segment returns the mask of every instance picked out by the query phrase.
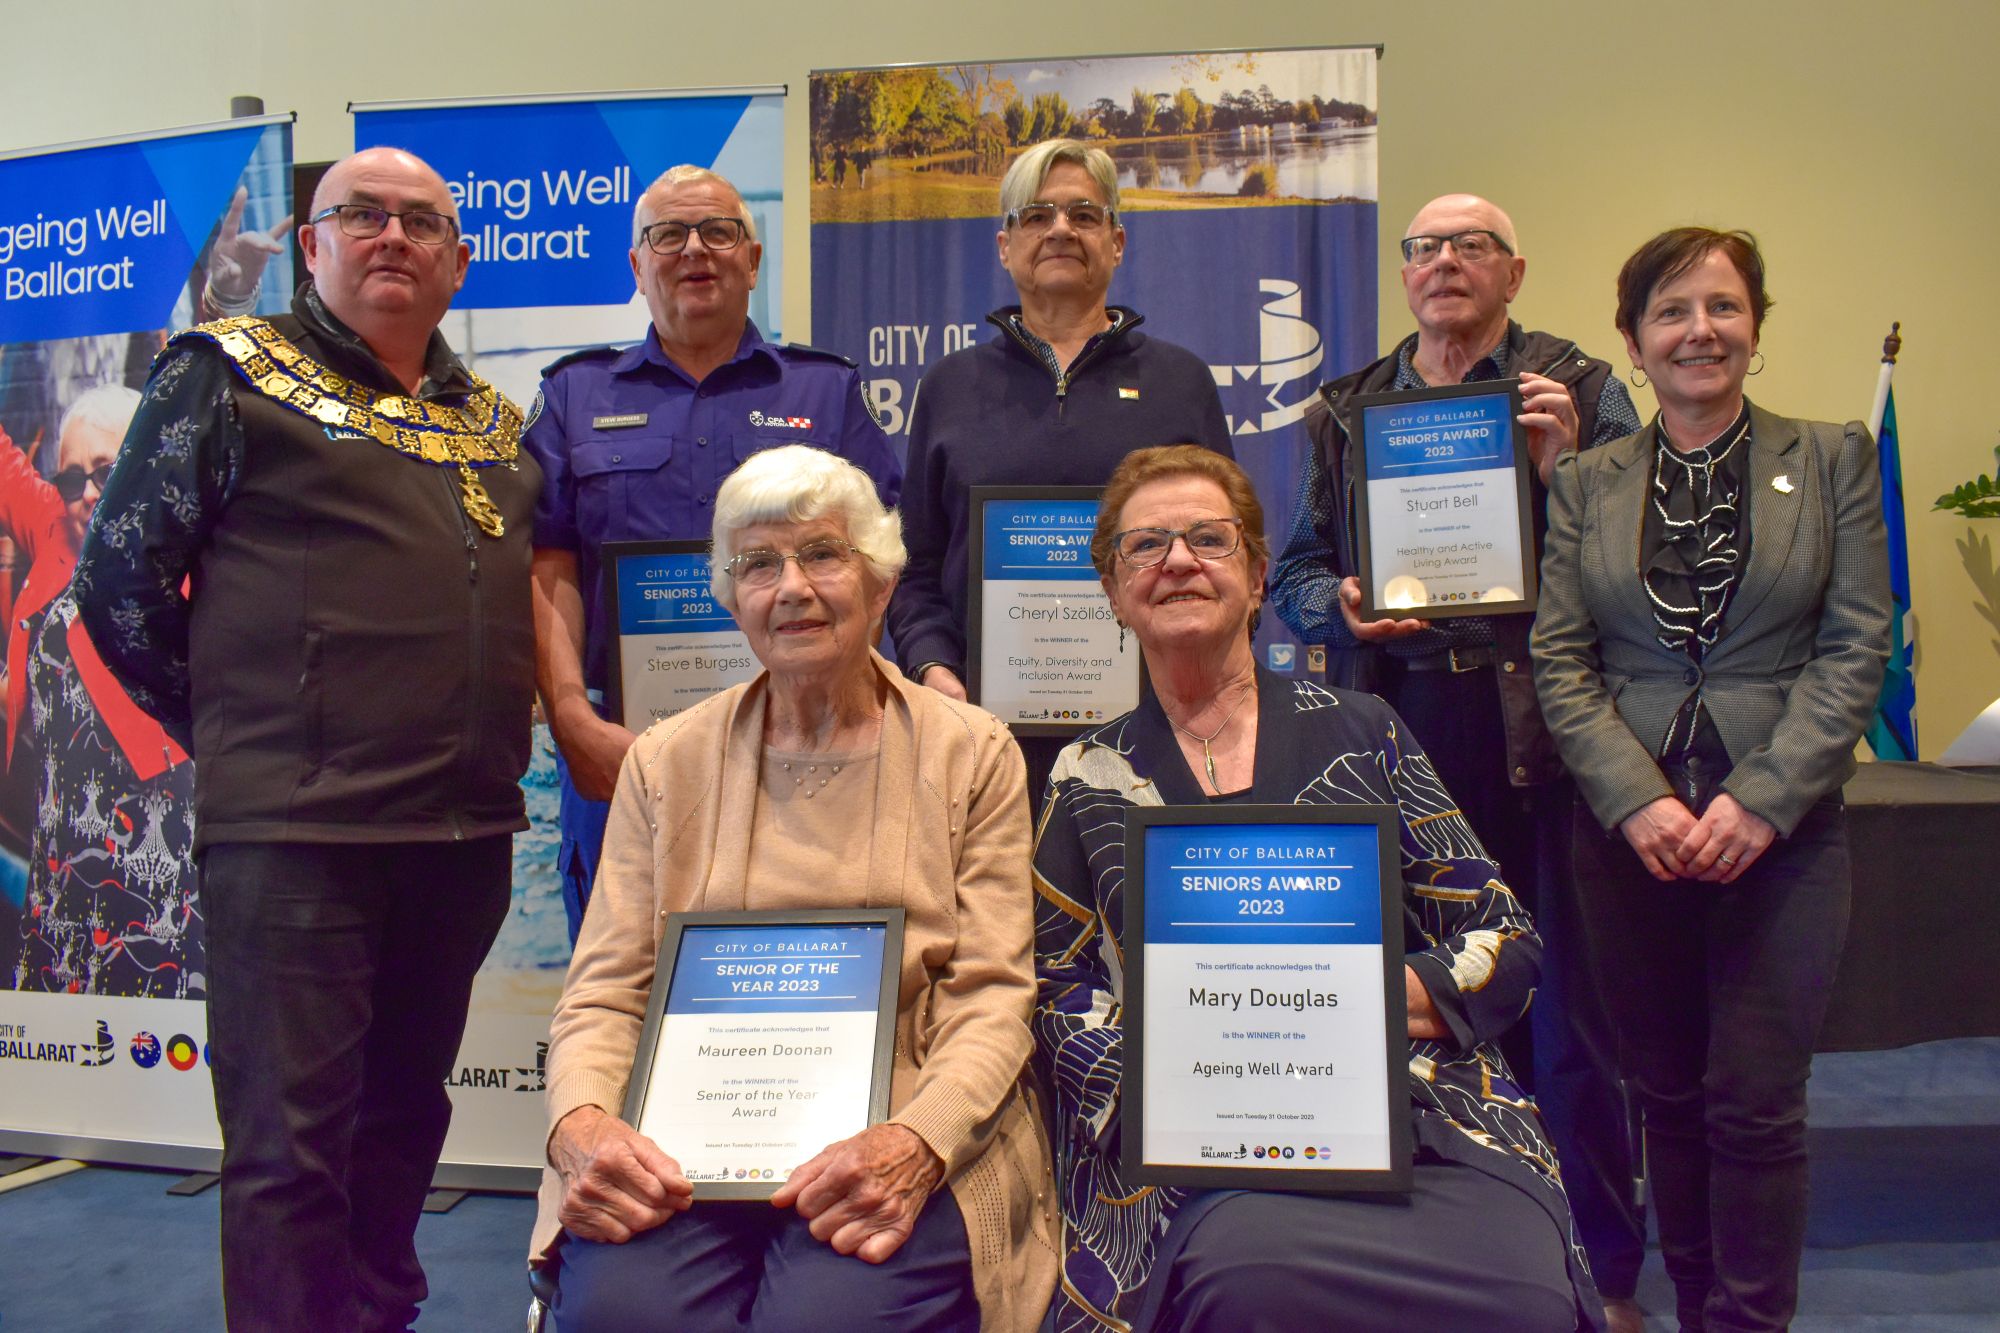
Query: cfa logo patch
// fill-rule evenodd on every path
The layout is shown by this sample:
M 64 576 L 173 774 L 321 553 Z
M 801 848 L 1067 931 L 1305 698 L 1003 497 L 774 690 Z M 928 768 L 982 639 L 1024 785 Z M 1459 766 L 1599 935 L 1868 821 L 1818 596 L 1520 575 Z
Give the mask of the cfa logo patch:
M 1265 278 L 1258 282 L 1264 299 L 1259 315 L 1259 343 L 1256 362 L 1209 365 L 1224 402 L 1227 425 L 1232 436 L 1271 432 L 1301 420 L 1311 400 L 1326 353 L 1320 331 L 1304 318 L 1302 287 L 1294 280 Z M 1303 382 L 1303 393 L 1294 387 Z M 1232 386 L 1244 386 L 1231 393 Z
M 747 416 L 751 425 L 761 427 L 774 427 L 810 431 L 814 425 L 810 417 L 768 415 L 753 409 Z
M 522 426 L 523 430 L 533 426 L 543 412 L 545 401 L 544 391 L 538 387 Z

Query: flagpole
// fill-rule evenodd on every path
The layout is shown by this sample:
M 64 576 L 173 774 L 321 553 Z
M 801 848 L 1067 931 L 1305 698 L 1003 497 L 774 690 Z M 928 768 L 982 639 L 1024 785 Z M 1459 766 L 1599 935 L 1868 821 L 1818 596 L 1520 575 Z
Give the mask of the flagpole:
M 1884 339 L 1881 366 L 1868 419 L 1870 434 L 1879 439 L 1883 419 L 1897 357 L 1902 343 L 1900 336 L 1900 321 L 1893 321 L 1891 333 Z

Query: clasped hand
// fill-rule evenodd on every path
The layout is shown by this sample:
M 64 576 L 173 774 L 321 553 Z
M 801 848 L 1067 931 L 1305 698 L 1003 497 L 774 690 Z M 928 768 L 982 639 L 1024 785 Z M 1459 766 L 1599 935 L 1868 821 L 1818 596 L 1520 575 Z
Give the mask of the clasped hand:
M 1730 885 L 1771 845 L 1776 829 L 1725 792 L 1717 795 L 1699 819 L 1675 796 L 1660 797 L 1629 816 L 1619 825 L 1624 837 L 1652 875 L 1665 883 L 1682 878 Z
M 912 1131 L 898 1124 L 881 1124 L 829 1146 L 797 1169 L 772 1197 L 773 1207 L 796 1209 L 815 1238 L 870 1263 L 884 1263 L 907 1240 L 924 1205 L 943 1176 L 943 1161 Z M 593 1105 L 569 1113 L 557 1126 L 548 1154 L 566 1189 L 558 1217 L 569 1233 L 585 1240 L 620 1243 L 666 1222 L 692 1205 L 693 1188 L 676 1160 L 626 1123 Z

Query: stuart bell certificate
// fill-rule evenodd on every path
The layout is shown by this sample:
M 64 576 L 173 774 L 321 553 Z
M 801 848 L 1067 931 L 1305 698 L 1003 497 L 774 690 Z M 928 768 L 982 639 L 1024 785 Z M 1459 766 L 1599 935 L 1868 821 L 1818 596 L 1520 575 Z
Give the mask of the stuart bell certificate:
M 1139 697 L 1139 652 L 1120 649 L 1117 623 L 1090 559 L 1089 546 L 1099 510 L 1095 498 L 1001 498 L 983 488 L 975 488 L 972 499 L 981 521 L 979 560 L 973 571 L 975 616 L 972 693 L 974 701 L 1028 735 L 1092 726 L 1135 708 Z
M 866 1129 L 870 1120 L 887 929 L 881 925 L 687 926 L 683 931 L 653 1055 L 645 1102 L 635 1126 L 676 1158 L 692 1183 L 778 1182 L 825 1147 Z
M 1364 580 L 1367 608 L 1415 615 L 1524 608 L 1533 574 L 1524 527 L 1525 476 L 1518 463 L 1513 416 L 1521 409 L 1511 381 L 1497 386 L 1480 384 L 1478 393 L 1436 390 L 1418 395 L 1380 395 L 1356 399 L 1366 474 Z
M 614 645 L 615 717 L 635 732 L 698 703 L 709 695 L 755 676 L 760 668 L 734 618 L 712 597 L 709 557 L 698 543 L 617 543 L 605 546 L 606 571 L 612 585 L 618 636 Z M 670 546 L 694 548 L 669 551 Z
M 1381 826 L 1371 815 L 1365 822 L 1209 822 L 1155 824 L 1143 828 L 1143 961 L 1139 970 L 1141 1015 L 1139 1165 L 1143 1168 L 1230 1168 L 1230 1175 L 1277 1173 L 1268 1188 L 1394 1188 L 1383 1178 L 1357 1185 L 1355 1174 L 1398 1172 L 1398 1123 L 1407 1131 L 1407 1093 L 1400 1085 L 1407 1047 L 1388 1044 L 1392 1023 L 1386 992 Z M 1402 954 L 1399 918 L 1392 939 L 1399 986 Z M 1133 1149 L 1128 1101 L 1126 1152 L 1129 1168 Z M 1392 1027 L 1400 1040 L 1405 1016 L 1397 1011 Z

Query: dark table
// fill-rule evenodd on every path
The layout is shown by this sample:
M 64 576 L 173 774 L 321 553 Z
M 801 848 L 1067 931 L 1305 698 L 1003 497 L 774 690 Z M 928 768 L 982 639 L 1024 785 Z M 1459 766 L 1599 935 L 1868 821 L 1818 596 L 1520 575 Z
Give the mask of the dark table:
M 1931 763 L 1866 762 L 1845 788 L 1854 871 L 1853 909 L 1847 943 L 1819 1046 L 1822 1051 L 1876 1050 L 1956 1037 L 2000 1036 L 2000 769 L 1950 769 Z

